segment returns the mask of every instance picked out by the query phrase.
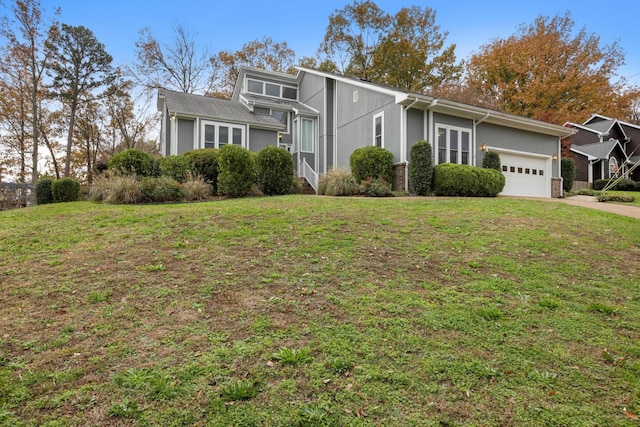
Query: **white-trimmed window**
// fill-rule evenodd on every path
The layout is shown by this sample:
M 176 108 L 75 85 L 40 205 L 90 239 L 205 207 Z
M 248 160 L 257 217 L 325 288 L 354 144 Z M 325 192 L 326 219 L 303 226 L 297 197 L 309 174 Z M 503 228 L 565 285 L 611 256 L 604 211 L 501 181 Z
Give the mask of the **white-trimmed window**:
M 384 148 L 384 112 L 379 113 L 373 116 L 373 145 L 379 147 Z
M 435 147 L 437 164 L 446 163 L 471 164 L 471 130 L 469 129 L 437 124 L 436 128 L 437 132 L 436 143 Z
M 276 83 L 267 82 L 251 79 L 247 79 L 247 83 L 246 88 L 247 92 L 262 95 L 279 98 L 297 100 L 297 87 Z
M 617 160 L 614 156 L 609 159 L 609 177 L 615 177 L 619 176 L 619 168 Z
M 302 152 L 314 153 L 314 120 L 306 118 L 301 118 L 300 144 L 300 148 Z
M 201 146 L 204 148 L 219 148 L 225 145 L 230 144 L 244 146 L 245 134 L 245 130 L 244 126 L 218 122 L 208 121 L 202 121 L 201 128 Z

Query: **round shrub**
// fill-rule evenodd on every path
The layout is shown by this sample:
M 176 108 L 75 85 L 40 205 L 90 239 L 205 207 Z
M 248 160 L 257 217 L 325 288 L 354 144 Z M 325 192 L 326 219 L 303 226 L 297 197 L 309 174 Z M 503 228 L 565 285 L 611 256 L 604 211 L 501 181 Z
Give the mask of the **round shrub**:
M 480 168 L 468 165 L 463 165 L 448 163 L 436 165 L 434 171 L 434 180 L 433 182 L 435 194 L 441 196 L 485 197 L 495 197 L 503 190 L 505 183 L 505 178 L 502 173 L 493 169 Z
M 636 182 L 629 179 L 623 178 L 612 188 L 608 189 L 614 191 L 632 191 L 636 190 Z M 607 186 L 610 181 L 614 181 L 619 178 L 612 178 L 610 179 L 600 179 L 595 181 L 593 186 L 594 190 L 601 190 Z
M 71 202 L 78 201 L 80 193 L 80 183 L 76 180 L 72 178 L 61 178 L 63 179 L 56 180 L 52 182 L 51 187 L 53 198 L 55 203 L 67 202 Z
M 205 181 L 213 186 L 214 194 L 217 192 L 217 180 L 219 171 L 218 156 L 219 152 L 218 149 L 211 148 L 192 150 L 184 153 L 184 156 L 190 159 L 193 165 L 196 174 L 202 177 Z
M 171 202 L 180 201 L 185 198 L 185 192 L 184 190 L 177 181 L 167 176 L 163 176 L 159 177 L 146 177 L 141 180 L 139 185 L 140 197 L 140 201 L 145 202 Z
M 292 182 L 294 175 L 293 158 L 290 152 L 285 149 L 274 146 L 267 146 L 258 153 L 257 162 L 257 185 L 264 195 L 280 195 L 290 193 Z
M 150 154 L 137 149 L 128 149 L 116 154 L 109 160 L 108 165 L 109 170 L 124 175 L 150 176 L 153 174 L 154 164 L 154 159 Z
M 160 171 L 160 175 L 169 177 L 180 183 L 182 183 L 194 176 L 195 170 L 191 158 L 183 155 L 179 155 L 175 156 L 169 156 L 158 159 L 158 166 Z
M 37 205 L 49 204 L 54 202 L 54 199 L 52 191 L 52 179 L 48 178 L 43 178 L 38 180 L 35 186 L 36 197 L 36 201 Z
M 389 183 L 393 182 L 393 154 L 387 150 L 376 146 L 370 146 L 357 149 L 350 155 L 350 162 L 351 172 L 358 183 L 369 178 L 377 178 L 382 177 L 385 181 Z
M 433 176 L 433 165 L 432 148 L 429 142 L 425 140 L 416 142 L 412 147 L 410 154 L 410 162 L 408 166 L 409 182 L 411 186 L 417 195 L 424 196 L 428 195 L 431 192 Z
M 218 194 L 233 197 L 242 197 L 248 195 L 251 191 L 256 179 L 255 164 L 254 158 L 250 152 L 244 148 L 237 145 L 228 144 L 219 149 L 218 162 L 220 166 L 217 183 Z
M 566 192 L 572 191 L 571 190 L 576 177 L 575 163 L 572 158 L 561 158 L 561 175 L 563 179 L 563 190 Z
M 500 157 L 498 153 L 493 151 L 487 151 L 484 156 L 482 166 L 484 168 L 497 170 L 497 171 L 501 172 L 501 162 Z

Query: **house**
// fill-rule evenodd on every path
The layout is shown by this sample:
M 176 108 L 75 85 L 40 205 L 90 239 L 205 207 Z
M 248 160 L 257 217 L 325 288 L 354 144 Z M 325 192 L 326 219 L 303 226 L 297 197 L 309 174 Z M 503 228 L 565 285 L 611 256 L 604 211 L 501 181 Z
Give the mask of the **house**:
M 394 156 L 396 180 L 393 184 L 396 189 L 408 189 L 408 164 L 411 148 L 415 142 L 425 139 L 432 143 L 435 164 L 449 162 L 481 166 L 485 151 L 499 152 L 506 181 L 502 195 L 545 197 L 560 197 L 562 193 L 560 170 L 560 140 L 576 133 L 574 129 L 379 85 L 367 81 L 299 67 L 296 76 L 252 68 L 241 68 L 231 100 L 222 100 L 162 90 L 158 92 L 158 109 L 162 112 L 161 149 L 163 155 L 175 155 L 194 148 L 217 147 L 233 142 L 255 152 L 268 145 L 277 145 L 292 151 L 298 175 L 305 178 L 315 189 L 319 175 L 335 167 L 349 168 L 350 155 L 357 148 L 373 145 L 388 149 Z
M 601 179 L 606 179 L 619 176 L 625 176 L 636 181 L 640 180 L 640 169 L 630 172 L 631 167 L 640 161 L 640 126 L 602 115 L 595 114 L 582 124 L 568 122 L 564 126 L 577 130 L 575 134 L 567 138 L 567 142 L 570 146 L 570 150 L 575 155 L 576 173 L 576 186 L 592 187 L 594 181 Z

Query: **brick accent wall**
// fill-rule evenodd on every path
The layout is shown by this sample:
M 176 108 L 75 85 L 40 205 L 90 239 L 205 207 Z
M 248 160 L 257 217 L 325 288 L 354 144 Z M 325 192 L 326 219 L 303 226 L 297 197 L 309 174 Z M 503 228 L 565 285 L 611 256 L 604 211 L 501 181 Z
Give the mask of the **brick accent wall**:
M 393 165 L 393 174 L 392 191 L 402 191 L 406 190 L 405 185 L 405 176 L 407 165 L 406 161 L 402 163 L 398 163 Z

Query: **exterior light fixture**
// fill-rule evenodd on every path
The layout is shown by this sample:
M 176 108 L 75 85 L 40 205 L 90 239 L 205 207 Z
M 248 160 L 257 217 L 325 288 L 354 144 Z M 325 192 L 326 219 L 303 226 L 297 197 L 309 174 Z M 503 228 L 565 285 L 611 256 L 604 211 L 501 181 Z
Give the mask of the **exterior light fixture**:
M 552 160 L 555 161 L 559 158 L 558 157 L 557 154 L 553 154 L 552 156 Z
M 482 144 L 480 148 L 482 152 L 488 152 L 488 145 L 486 144 Z

